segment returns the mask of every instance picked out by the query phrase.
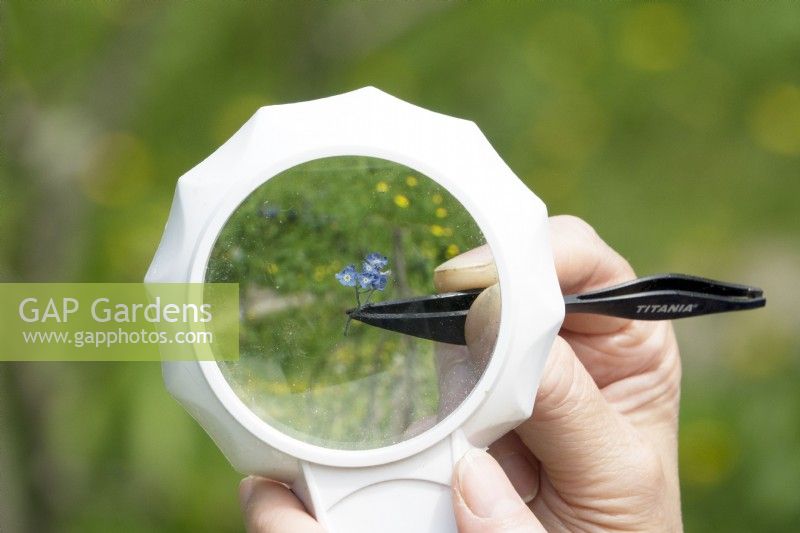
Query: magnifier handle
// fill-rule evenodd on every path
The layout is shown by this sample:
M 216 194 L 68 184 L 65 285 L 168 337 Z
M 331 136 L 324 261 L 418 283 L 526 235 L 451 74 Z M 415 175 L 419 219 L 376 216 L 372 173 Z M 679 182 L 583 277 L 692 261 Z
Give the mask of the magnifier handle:
M 308 509 L 329 533 L 457 533 L 453 509 L 451 483 L 455 464 L 472 446 L 460 430 L 456 430 L 453 434 L 420 452 L 396 461 L 364 467 L 340 467 L 301 462 L 302 476 L 292 485 L 292 489 Z
M 588 313 L 640 320 L 666 320 L 757 308 L 765 306 L 766 300 L 759 288 L 723 282 L 680 274 L 664 274 L 638 279 L 597 291 L 576 295 L 564 296 L 566 313 Z

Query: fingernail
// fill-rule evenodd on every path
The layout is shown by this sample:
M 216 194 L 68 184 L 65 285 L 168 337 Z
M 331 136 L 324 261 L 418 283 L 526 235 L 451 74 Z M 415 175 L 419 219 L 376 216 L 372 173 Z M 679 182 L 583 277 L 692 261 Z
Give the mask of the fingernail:
M 445 262 L 437 267 L 434 272 L 434 284 L 438 291 L 445 292 L 484 287 L 497 283 L 497 271 L 489 245 L 484 245 L 457 256 Z
M 255 481 L 254 476 L 248 476 L 241 481 L 239 487 L 239 492 L 240 502 L 244 505 L 248 503 L 252 495 L 254 489 Z
M 489 246 L 481 246 L 456 256 L 438 266 L 434 272 L 439 272 L 458 269 L 466 269 L 484 267 L 489 265 L 494 261 Z
M 487 453 L 477 449 L 469 450 L 457 464 L 456 487 L 462 499 L 471 512 L 475 515 L 482 518 L 495 518 L 509 515 L 517 511 L 522 502 L 516 491 L 497 462 Z

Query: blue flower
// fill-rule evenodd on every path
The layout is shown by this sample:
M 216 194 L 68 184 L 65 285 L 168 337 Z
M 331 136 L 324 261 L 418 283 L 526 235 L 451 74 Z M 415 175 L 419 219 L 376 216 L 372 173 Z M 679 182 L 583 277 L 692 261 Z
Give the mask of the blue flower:
M 275 219 L 279 217 L 280 213 L 280 208 L 273 206 L 271 206 L 264 204 L 260 210 L 260 214 L 267 219 Z
M 352 263 L 334 275 L 340 284 L 347 287 L 354 287 L 356 303 L 359 310 L 370 303 L 370 299 L 376 290 L 382 291 L 386 288 L 391 271 L 382 269 L 388 266 L 388 258 L 377 252 L 373 252 L 366 255 L 362 263 L 362 268 L 359 272 Z M 349 327 L 352 316 L 347 319 L 343 335 L 348 335 Z M 362 301 L 361 296 L 366 294 L 366 299 Z
M 387 284 L 388 280 L 388 274 L 381 273 L 376 276 L 374 276 L 372 281 L 371 288 L 378 290 L 384 290 Z
M 363 289 L 380 290 L 384 290 L 388 282 L 388 272 L 373 271 L 375 272 L 360 272 L 357 279 L 359 286 Z
M 362 272 L 357 274 L 357 281 L 359 285 L 362 289 L 371 289 L 375 280 L 375 276 L 369 273 Z
M 379 268 L 368 262 L 364 261 L 362 265 L 362 272 L 371 276 L 376 276 L 381 273 Z
M 379 270 L 386 267 L 388 264 L 388 258 L 377 252 L 372 252 L 365 257 L 364 264 L 367 265 L 367 264 L 376 269 Z
M 389 271 L 382 271 L 380 270 L 388 265 L 388 259 L 380 253 L 374 252 L 367 255 L 364 260 L 362 266 L 362 273 L 370 279 L 359 280 L 359 283 L 362 288 L 374 290 L 384 290 L 387 284 L 388 280 Z
M 357 278 L 360 274 L 356 270 L 354 264 L 348 265 L 335 275 L 340 284 L 347 287 L 351 287 L 356 286 Z

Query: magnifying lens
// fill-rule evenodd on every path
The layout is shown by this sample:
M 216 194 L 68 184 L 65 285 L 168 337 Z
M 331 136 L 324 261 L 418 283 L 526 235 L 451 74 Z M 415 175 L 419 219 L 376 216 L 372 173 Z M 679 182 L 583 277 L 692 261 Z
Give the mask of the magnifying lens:
M 145 280 L 149 282 L 238 282 L 240 291 L 239 360 L 163 362 L 165 385 L 210 435 L 237 470 L 287 482 L 329 532 L 455 532 L 450 483 L 454 464 L 472 447 L 484 448 L 530 416 L 543 364 L 567 310 L 646 319 L 661 319 L 762 306 L 764 297 L 758 289 L 675 275 L 646 278 L 588 295 L 562 296 L 553 266 L 545 206 L 508 168 L 474 123 L 428 111 L 371 88 L 315 101 L 261 108 L 229 141 L 179 180 L 166 231 Z M 489 244 L 497 267 L 501 315 L 496 340 L 487 353 L 471 354 L 464 341 L 464 318 L 480 291 L 435 295 L 433 269 L 448 258 L 482 244 Z
M 545 205 L 510 171 L 474 123 L 427 111 L 369 87 L 349 93 L 315 101 L 261 108 L 226 144 L 180 178 L 163 239 L 145 279 L 149 282 L 234 282 L 240 285 L 240 358 L 236 361 L 174 361 L 162 363 L 166 387 L 202 425 L 237 470 L 286 482 L 329 531 L 455 531 L 450 489 L 453 466 L 470 447 L 485 447 L 530 415 L 539 374 L 563 318 L 564 306 L 551 258 Z M 451 257 L 486 242 L 495 256 L 502 302 L 499 332 L 492 352 L 471 358 L 466 346 L 375 327 L 351 315 L 372 305 L 433 293 L 434 267 Z
M 363 450 L 390 446 L 411 439 L 448 416 L 471 391 L 484 369 L 470 357 L 465 346 L 444 346 L 416 336 L 404 335 L 350 321 L 346 308 L 365 308 L 388 298 L 409 297 L 432 292 L 434 267 L 456 253 L 485 243 L 485 238 L 471 216 L 445 188 L 415 169 L 384 159 L 360 156 L 337 156 L 315 159 L 289 168 L 260 185 L 236 208 L 219 233 L 208 260 L 205 282 L 235 282 L 241 286 L 240 360 L 218 362 L 223 377 L 243 403 L 265 423 L 298 440 L 333 450 Z

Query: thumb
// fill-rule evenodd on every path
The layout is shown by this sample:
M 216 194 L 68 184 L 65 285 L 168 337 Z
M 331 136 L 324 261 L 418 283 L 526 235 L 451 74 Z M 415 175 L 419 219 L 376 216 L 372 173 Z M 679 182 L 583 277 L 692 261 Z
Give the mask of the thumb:
M 491 250 L 488 245 L 482 245 L 452 258 L 436 268 L 434 272 L 434 284 L 438 292 L 446 292 L 488 287 L 498 282 L 498 275 Z
M 498 463 L 488 453 L 473 448 L 456 465 L 453 482 L 453 496 L 455 516 L 459 533 L 500 533 L 523 532 L 545 532 L 544 528 L 520 497 Z
M 493 353 L 500 326 L 501 298 L 499 284 L 494 284 L 482 292 L 474 301 L 468 313 L 465 324 L 465 339 L 476 370 L 481 374 L 487 365 Z

